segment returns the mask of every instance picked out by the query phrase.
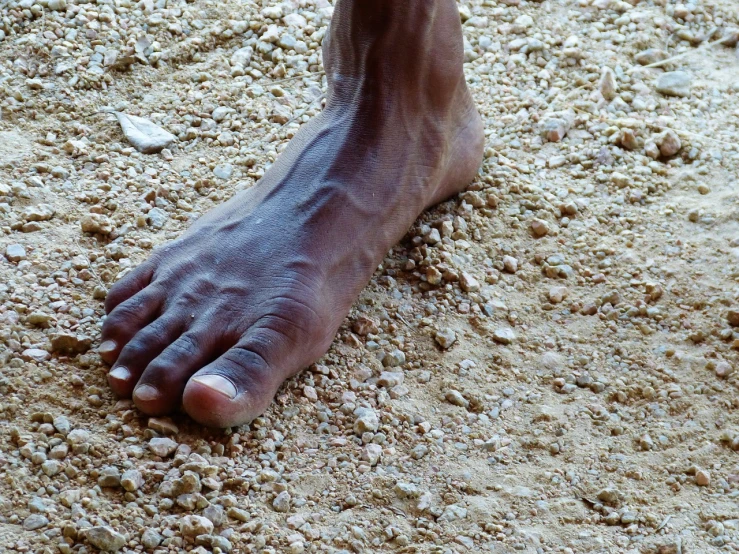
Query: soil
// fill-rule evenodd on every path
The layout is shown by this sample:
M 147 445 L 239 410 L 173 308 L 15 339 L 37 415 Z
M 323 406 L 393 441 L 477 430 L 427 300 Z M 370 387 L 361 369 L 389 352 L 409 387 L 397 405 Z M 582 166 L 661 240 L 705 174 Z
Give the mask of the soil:
M 427 552 L 706 553 L 739 551 L 739 63 L 739 5 L 731 0 L 676 2 L 661 0 L 478 0 L 460 3 L 468 81 L 486 124 L 486 161 L 468 191 L 424 214 L 378 269 L 323 360 L 286 384 L 267 413 L 248 426 L 220 431 L 200 428 L 183 415 L 148 419 L 108 391 L 105 366 L 95 352 L 106 292 L 112 283 L 205 211 L 258 180 L 301 125 L 322 108 L 325 85 L 319 48 L 333 9 L 327 0 L 253 1 L 11 0 L 0 5 L 0 540 L 6 552 L 353 552 Z M 159 155 L 135 151 L 106 108 L 146 118 L 179 138 Z

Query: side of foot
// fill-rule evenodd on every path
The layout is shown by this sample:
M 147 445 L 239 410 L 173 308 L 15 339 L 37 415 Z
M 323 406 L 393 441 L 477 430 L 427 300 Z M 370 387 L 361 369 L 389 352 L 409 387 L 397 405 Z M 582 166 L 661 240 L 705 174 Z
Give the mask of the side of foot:
M 324 54 L 330 84 L 326 110 L 303 128 L 258 184 L 200 218 L 182 237 L 155 252 L 152 257 L 115 284 L 107 299 L 100 355 L 112 365 L 108 380 L 116 395 L 132 397 L 141 411 L 155 416 L 176 410 L 181 404 L 194 419 L 210 427 L 245 424 L 265 411 L 282 382 L 325 354 L 350 307 L 387 252 L 405 233 L 422 210 L 459 192 L 473 179 L 482 159 L 483 127 L 462 76 L 461 31 L 454 3 L 445 0 L 421 5 L 419 13 L 452 38 L 424 52 L 437 60 L 394 67 L 381 52 L 382 43 L 366 41 L 358 47 L 356 34 L 349 33 L 355 3 L 339 3 Z M 353 47 L 353 63 L 344 59 Z M 378 76 L 384 76 L 384 86 L 378 86 Z M 391 1 L 386 16 L 393 17 Z

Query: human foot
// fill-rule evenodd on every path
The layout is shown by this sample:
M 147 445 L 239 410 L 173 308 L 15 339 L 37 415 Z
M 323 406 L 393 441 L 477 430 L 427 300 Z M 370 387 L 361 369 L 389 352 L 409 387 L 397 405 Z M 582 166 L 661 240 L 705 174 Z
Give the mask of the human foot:
M 329 85 L 326 110 L 303 128 L 256 186 L 239 194 L 196 221 L 182 237 L 166 245 L 113 286 L 106 300 L 100 355 L 113 366 L 108 379 L 116 395 L 133 398 L 139 409 L 150 415 L 169 413 L 182 405 L 193 419 L 208 426 L 233 426 L 251 421 L 266 409 L 283 381 L 323 356 L 354 301 L 388 251 L 405 233 L 422 210 L 462 190 L 474 177 L 482 158 L 483 126 L 468 92 L 462 70 L 462 32 L 454 0 L 339 0 L 323 54 Z

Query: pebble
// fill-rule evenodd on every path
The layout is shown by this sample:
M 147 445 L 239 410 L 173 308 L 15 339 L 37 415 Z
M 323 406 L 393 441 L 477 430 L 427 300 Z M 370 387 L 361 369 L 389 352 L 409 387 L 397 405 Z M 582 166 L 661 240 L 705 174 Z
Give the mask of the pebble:
M 103 551 L 110 552 L 115 552 L 119 550 L 125 545 L 127 541 L 125 536 L 117 532 L 112 528 L 108 526 L 97 526 L 86 530 L 85 535 L 88 541 L 94 546 Z
M 286 491 L 282 491 L 277 495 L 273 501 L 272 505 L 274 510 L 281 513 L 285 513 L 289 511 L 291 503 L 291 495 Z
M 379 418 L 376 411 L 370 408 L 360 407 L 353 412 L 356 417 L 353 427 L 355 434 L 360 435 L 366 432 L 376 432 L 379 427 Z
M 174 453 L 178 446 L 176 442 L 171 439 L 164 437 L 153 437 L 148 444 L 149 450 L 156 455 L 163 458 L 167 457 Z
M 100 475 L 98 478 L 97 482 L 100 487 L 117 487 L 121 485 L 121 481 L 120 470 L 116 467 L 108 466 L 101 469 Z
M 512 274 L 516 273 L 518 268 L 518 260 L 511 256 L 505 256 L 503 257 L 502 261 L 505 271 Z
M 125 490 L 129 492 L 133 492 L 139 489 L 143 486 L 144 482 L 143 476 L 139 470 L 134 469 L 130 469 L 123 473 L 120 479 L 120 484 Z
M 534 236 L 539 238 L 547 235 L 550 231 L 548 223 L 546 221 L 539 219 L 534 219 L 531 223 L 531 228 L 533 232 Z
M 608 67 L 604 67 L 601 72 L 601 76 L 598 87 L 601 94 L 607 101 L 610 101 L 617 97 L 618 88 L 614 71 Z
M 730 309 L 727 312 L 726 318 L 728 323 L 733 327 L 739 327 L 739 310 Z
M 48 351 L 36 348 L 27 349 L 22 352 L 22 355 L 24 359 L 32 360 L 38 362 L 42 362 L 47 360 L 50 358 L 50 354 Z
M 700 469 L 696 471 L 695 477 L 695 481 L 698 486 L 706 487 L 710 486 L 711 480 L 710 473 L 705 470 Z
M 71 429 L 71 424 L 68 419 L 62 415 L 58 415 L 53 418 L 52 423 L 54 427 L 57 431 L 64 436 L 68 435 Z
M 180 519 L 179 526 L 180 532 L 184 535 L 192 537 L 200 535 L 210 535 L 214 528 L 213 523 L 205 517 L 194 515 L 187 515 Z
M 651 48 L 638 53 L 635 57 L 635 60 L 641 65 L 650 65 L 667 59 L 667 54 L 662 50 L 654 48 Z
M 230 164 L 221 164 L 216 166 L 213 170 L 214 175 L 220 179 L 226 180 L 231 178 L 233 171 L 233 166 Z
M 688 97 L 691 93 L 691 86 L 692 78 L 686 71 L 674 71 L 661 74 L 657 80 L 656 87 L 657 91 L 667 96 L 682 97 Z
M 564 286 L 554 286 L 549 289 L 548 295 L 549 301 L 553 304 L 559 304 L 565 300 L 569 293 L 568 288 Z
M 150 417 L 147 422 L 148 427 L 160 433 L 168 435 L 175 435 L 179 433 L 179 429 L 173 422 L 170 418 L 164 417 Z
M 88 233 L 107 235 L 110 234 L 113 229 L 112 223 L 109 218 L 101 214 L 93 213 L 89 213 L 82 217 L 80 221 L 81 228 L 83 232 Z
M 27 221 L 46 221 L 52 219 L 56 212 L 52 206 L 48 204 L 39 204 L 39 205 L 28 207 L 24 212 L 24 219 Z
M 153 549 L 159 546 L 163 540 L 162 536 L 157 530 L 150 528 L 146 528 L 142 534 L 141 539 L 141 543 L 145 548 L 149 549 Z
M 18 244 L 12 244 L 7 246 L 5 251 L 5 255 L 8 260 L 12 262 L 19 262 L 26 259 L 26 250 L 22 245 Z
M 383 371 L 379 377 L 377 381 L 377 385 L 381 387 L 390 388 L 394 387 L 403 383 L 404 379 L 404 372 L 395 372 Z
M 382 448 L 379 444 L 370 443 L 363 448 L 361 456 L 362 460 L 369 462 L 370 466 L 376 466 L 381 458 L 382 454 Z
M 658 135 L 654 140 L 655 144 L 659 147 L 661 154 L 666 157 L 670 157 L 678 153 L 682 147 L 681 141 L 678 135 L 672 130 L 668 130 Z
M 507 345 L 511 343 L 515 340 L 515 334 L 513 330 L 509 328 L 499 328 L 494 331 L 493 336 L 495 342 L 502 344 Z
M 59 332 L 51 336 L 51 349 L 54 352 L 70 355 L 74 355 L 84 353 L 88 351 L 92 344 L 92 339 L 89 337 L 67 332 Z
M 463 395 L 458 391 L 453 389 L 446 392 L 445 398 L 450 404 L 466 408 L 469 406 L 469 401 L 465 399 Z
M 44 516 L 40 514 L 32 514 L 24 519 L 23 524 L 23 528 L 28 531 L 32 531 L 44 527 L 49 524 L 49 520 Z
M 476 292 L 480 290 L 480 286 L 478 281 L 470 274 L 466 272 L 462 272 L 460 278 L 460 285 L 462 289 L 466 292 Z
M 155 207 L 150 210 L 147 214 L 147 223 L 152 227 L 156 229 L 162 229 L 166 224 L 169 218 L 169 214 L 161 208 Z
M 147 119 L 140 117 L 127 114 L 117 111 L 112 111 L 111 113 L 116 117 L 122 129 L 125 136 L 132 145 L 140 152 L 146 154 L 152 154 L 160 152 L 164 149 L 169 147 L 178 139 L 174 135 Z
M 726 378 L 730 376 L 733 372 L 733 366 L 729 363 L 725 361 L 719 361 L 715 367 L 715 373 L 717 377 L 722 378 Z
M 444 349 L 449 349 L 456 342 L 457 338 L 455 331 L 453 329 L 446 327 L 448 328 L 443 328 L 437 331 L 434 338 L 437 343 Z

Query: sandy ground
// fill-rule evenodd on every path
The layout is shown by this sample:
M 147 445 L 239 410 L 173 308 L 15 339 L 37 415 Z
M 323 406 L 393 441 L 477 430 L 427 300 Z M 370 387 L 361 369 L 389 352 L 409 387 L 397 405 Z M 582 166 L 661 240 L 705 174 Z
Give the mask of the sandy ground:
M 252 186 L 302 124 L 320 110 L 325 87 L 319 46 L 333 9 L 327 0 L 275 2 L 182 0 L 0 0 L 0 550 L 10 552 L 305 552 L 455 552 L 700 553 L 739 551 L 739 269 L 739 60 L 736 45 L 739 5 L 733 0 L 676 3 L 671 0 L 479 0 L 461 3 L 468 81 L 487 125 L 485 165 L 468 191 L 424 215 L 379 269 L 323 360 L 286 385 L 268 412 L 249 426 L 219 432 L 202 429 L 183 416 L 149 420 L 107 390 L 104 367 L 95 351 L 107 287 L 160 244 L 178 235 L 193 219 L 241 188 Z M 136 153 L 104 108 L 146 117 L 178 136 L 178 142 L 158 155 Z

